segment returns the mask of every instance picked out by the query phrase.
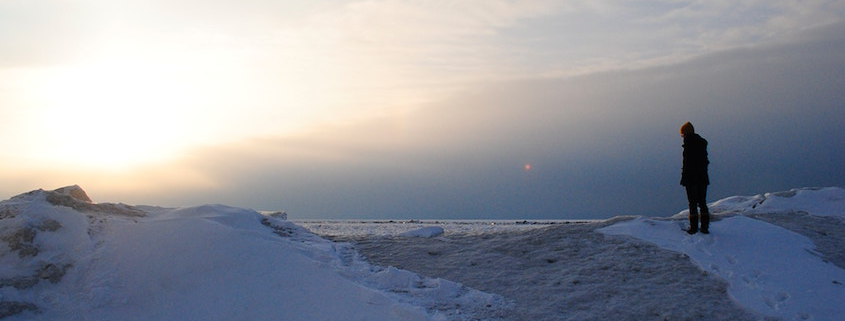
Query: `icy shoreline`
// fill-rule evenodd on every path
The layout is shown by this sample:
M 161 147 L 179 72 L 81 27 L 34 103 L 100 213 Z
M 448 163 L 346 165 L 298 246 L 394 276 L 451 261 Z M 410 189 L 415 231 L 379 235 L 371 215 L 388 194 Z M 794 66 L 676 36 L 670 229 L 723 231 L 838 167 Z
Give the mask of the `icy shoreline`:
M 448 280 L 423 277 L 400 269 L 374 266 L 362 260 L 349 245 L 325 240 L 290 222 L 250 210 L 214 205 L 179 208 L 167 208 L 91 202 L 78 186 L 51 191 L 37 190 L 0 202 L 0 239 L 7 245 L 0 248 L 0 319 L 19 320 L 384 320 L 446 320 L 501 319 L 510 309 L 510 302 L 501 296 L 481 292 Z
M 87 319 L 160 320 L 206 319 L 295 320 L 521 320 L 598 319 L 633 320 L 702 319 L 761 320 L 829 320 L 845 314 L 845 204 L 845 190 L 838 188 L 803 189 L 752 196 L 733 196 L 710 204 L 715 215 L 709 235 L 689 235 L 682 231 L 684 211 L 672 218 L 619 217 L 600 221 L 537 221 L 429 220 L 287 221 L 282 212 L 262 212 L 219 205 L 171 208 L 93 202 L 77 185 L 52 191 L 37 190 L 0 202 L 0 295 L 0 320 L 83 320 Z
M 512 231 L 524 231 L 556 225 L 562 225 L 604 221 L 602 220 L 291 220 L 291 222 L 306 228 L 316 234 L 327 237 L 370 236 L 397 236 L 404 233 L 422 228 L 438 226 L 444 228 L 446 234 L 461 233 L 481 234 L 493 232 Z
M 445 278 L 516 300 L 515 314 L 520 318 L 553 320 L 570 318 L 639 320 L 688 319 L 715 319 L 748 320 L 773 318 L 789 320 L 833 320 L 845 313 L 839 302 L 845 302 L 845 207 L 845 190 L 838 188 L 808 188 L 753 196 L 735 196 L 710 204 L 714 211 L 713 234 L 689 236 L 681 230 L 686 224 L 686 213 L 682 212 L 673 218 L 632 217 L 569 225 L 554 225 L 539 229 L 514 230 L 480 234 L 457 233 L 428 240 L 414 240 L 390 234 L 339 237 L 355 244 L 362 254 L 374 263 L 401 267 L 427 276 Z M 589 276 L 578 275 L 585 270 Z
M 502 295 L 515 301 L 514 311 L 507 320 L 682 320 L 686 319 L 705 320 L 721 319 L 730 320 L 754 320 L 758 317 L 735 304 L 725 293 L 727 284 L 711 275 L 702 272 L 683 255 L 662 250 L 655 246 L 618 237 L 607 237 L 593 230 L 613 224 L 615 220 L 604 222 L 549 226 L 545 228 L 522 231 L 508 231 L 480 234 L 455 234 L 445 237 L 418 239 L 391 236 L 346 238 L 370 262 L 381 265 L 395 266 L 427 276 L 449 279 L 483 291 Z M 706 309 L 698 310 L 687 309 L 688 299 L 697 298 L 703 301 Z

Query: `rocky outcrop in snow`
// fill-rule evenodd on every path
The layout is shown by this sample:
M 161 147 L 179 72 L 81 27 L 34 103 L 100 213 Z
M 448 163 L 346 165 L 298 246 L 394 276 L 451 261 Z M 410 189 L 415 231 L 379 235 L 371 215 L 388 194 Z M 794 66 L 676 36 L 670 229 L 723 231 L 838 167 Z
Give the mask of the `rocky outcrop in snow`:
M 73 186 L 68 186 L 57 189 L 51 192 L 54 194 L 65 195 L 82 202 L 93 203 L 93 202 L 84 190 L 80 186 L 76 185 L 71 185 Z
M 49 191 L 41 189 L 22 194 L 0 203 L 0 241 L 5 247 L 0 246 L 0 258 L 4 263 L 5 269 L 0 270 L 0 289 L 13 288 L 19 291 L 42 287 L 41 283 L 55 284 L 61 281 L 69 269 L 74 266 L 73 252 L 91 242 L 90 237 L 94 232 L 96 217 L 104 215 L 115 215 L 123 217 L 145 217 L 145 212 L 128 205 L 107 203 L 95 204 L 78 184 Z M 0 319 L 27 311 L 40 311 L 38 305 L 28 302 L 6 300 L 0 295 Z

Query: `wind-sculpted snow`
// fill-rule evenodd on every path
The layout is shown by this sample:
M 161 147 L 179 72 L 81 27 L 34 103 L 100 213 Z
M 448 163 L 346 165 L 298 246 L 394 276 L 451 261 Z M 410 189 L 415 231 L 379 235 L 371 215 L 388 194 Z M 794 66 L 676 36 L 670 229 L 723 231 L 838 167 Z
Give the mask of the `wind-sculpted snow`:
M 687 254 L 701 268 L 728 281 L 730 295 L 742 305 L 762 314 L 780 317 L 791 320 L 806 320 L 811 319 L 832 320 L 845 315 L 845 288 L 845 270 L 820 258 L 814 251 L 813 242 L 808 238 L 771 224 L 744 216 L 733 216 L 712 223 L 712 233 L 708 235 L 682 235 L 677 222 L 642 218 L 601 229 L 603 233 L 619 235 L 630 235 L 653 243 L 660 247 Z
M 373 266 L 363 261 L 349 244 L 327 241 L 292 223 L 279 219 L 280 213 L 270 216 L 250 210 L 218 205 L 209 205 L 173 209 L 160 207 L 95 204 L 76 186 L 53 191 L 33 191 L 0 203 L 0 239 L 4 244 L 0 249 L 0 318 L 51 320 L 453 320 L 498 319 L 509 311 L 509 303 L 500 296 L 480 292 L 447 280 L 422 277 L 409 271 Z
M 613 222 L 561 224 L 519 231 L 478 234 L 459 232 L 436 238 L 411 238 L 399 236 L 365 237 L 344 237 L 344 240 L 354 241 L 359 251 L 374 263 L 402 268 L 428 276 L 453 280 L 484 291 L 500 294 L 515 301 L 515 310 L 507 320 L 753 320 L 758 317 L 737 305 L 725 294 L 728 283 L 698 269 L 687 257 L 680 254 L 662 250 L 656 246 L 603 235 L 594 231 Z M 691 309 L 689 303 L 699 299 L 699 309 Z
M 826 188 L 800 188 L 787 191 L 767 193 L 750 196 L 734 196 L 725 198 L 709 204 L 711 212 L 722 214 L 761 214 L 798 212 L 811 213 L 817 216 L 828 216 L 845 217 L 845 189 L 837 187 L 828 187 Z M 673 217 L 678 218 L 686 218 L 690 211 L 684 210 Z
M 396 227 L 371 227 L 367 234 L 357 236 L 345 233 L 341 227 L 326 227 L 324 222 L 316 225 L 318 230 L 327 231 L 341 239 L 356 242 L 359 251 L 374 263 L 396 266 L 426 275 L 454 280 L 485 291 L 500 294 L 515 300 L 514 319 L 549 320 L 740 320 L 769 319 L 800 320 L 837 320 L 844 314 L 843 263 L 845 259 L 845 190 L 836 187 L 798 189 L 749 197 L 734 196 L 710 204 L 715 215 L 711 235 L 689 235 L 682 230 L 686 223 L 686 211 L 672 218 L 618 218 L 604 222 L 553 225 L 541 229 L 527 228 L 479 234 L 467 232 L 464 225 L 454 227 L 448 223 L 438 224 L 446 230 L 443 236 L 427 239 L 401 237 Z
M 711 208 L 717 215 L 711 226 L 711 235 L 686 235 L 678 232 L 682 221 L 641 218 L 600 229 L 604 234 L 629 235 L 653 243 L 662 248 L 684 253 L 703 269 L 728 281 L 730 295 L 744 306 L 765 315 L 774 316 L 789 320 L 836 320 L 845 315 L 845 270 L 843 266 L 845 250 L 845 189 L 835 188 L 807 188 L 747 197 L 737 196 L 711 203 Z M 743 212 L 750 216 L 734 216 Z
M 750 196 L 734 196 L 710 204 L 714 217 L 709 235 L 689 235 L 681 230 L 686 221 L 684 211 L 672 218 L 620 217 L 605 221 L 576 222 L 566 221 L 455 221 L 359 222 L 328 221 L 295 223 L 283 219 L 285 212 L 262 212 L 222 205 L 170 208 L 92 202 L 78 185 L 53 191 L 36 190 L 0 203 L 0 318 L 11 320 L 715 320 L 835 320 L 845 313 L 845 271 L 845 190 L 838 188 L 809 188 Z M 311 233 L 309 229 L 326 233 L 333 241 Z
M 425 227 L 414 230 L 409 231 L 401 234 L 401 236 L 412 237 L 423 237 L 428 238 L 438 236 L 443 234 L 444 232 L 443 228 L 438 226 L 431 226 L 429 227 Z

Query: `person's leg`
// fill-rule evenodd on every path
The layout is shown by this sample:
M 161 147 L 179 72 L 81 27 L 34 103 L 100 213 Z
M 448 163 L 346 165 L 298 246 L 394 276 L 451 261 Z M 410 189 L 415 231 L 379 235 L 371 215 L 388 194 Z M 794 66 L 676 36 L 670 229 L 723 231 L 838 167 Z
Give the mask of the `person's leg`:
M 706 204 L 706 192 L 707 186 L 702 184 L 699 189 L 697 197 L 697 202 L 700 209 L 701 231 L 703 233 L 709 233 L 709 228 L 710 214 Z
M 686 190 L 689 206 L 689 216 L 690 228 L 686 231 L 690 234 L 694 234 L 698 232 L 698 208 L 696 202 L 698 192 L 697 191 L 697 186 L 693 185 L 686 186 Z

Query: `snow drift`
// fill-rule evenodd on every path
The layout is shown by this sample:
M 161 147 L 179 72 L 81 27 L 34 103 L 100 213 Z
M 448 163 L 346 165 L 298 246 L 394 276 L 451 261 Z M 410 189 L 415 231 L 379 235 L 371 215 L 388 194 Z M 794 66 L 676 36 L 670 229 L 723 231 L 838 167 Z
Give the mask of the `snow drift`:
M 430 226 L 428 227 L 424 227 L 414 230 L 409 231 L 401 234 L 401 236 L 412 237 L 422 237 L 426 238 L 429 237 L 433 237 L 441 235 L 444 233 L 444 229 L 439 226 Z
M 320 222 L 295 224 L 285 219 L 285 212 L 262 212 L 219 205 L 171 208 L 93 202 L 78 185 L 50 191 L 37 190 L 0 202 L 0 318 L 7 320 L 186 320 L 550 320 L 573 319 L 653 320 L 716 319 L 745 320 L 836 320 L 845 313 L 845 191 L 840 188 L 808 188 L 750 196 L 733 196 L 710 204 L 714 217 L 709 235 L 689 235 L 681 230 L 686 220 L 684 211 L 671 218 L 620 217 L 603 221 L 541 225 L 438 222 L 434 224 Z M 332 242 L 311 232 L 330 231 Z
M 825 188 L 804 188 L 752 196 L 733 196 L 709 204 L 711 211 L 716 214 L 711 228 L 715 231 L 710 235 L 686 236 L 678 232 L 689 212 L 685 210 L 673 217 L 680 220 L 640 218 L 599 229 L 602 233 L 631 236 L 656 244 L 662 248 L 684 253 L 705 271 L 715 274 L 728 281 L 730 295 L 745 307 L 764 315 L 775 316 L 791 320 L 835 320 L 845 316 L 845 271 L 841 254 L 842 241 L 834 251 L 819 250 L 812 238 L 778 225 L 794 228 L 793 219 L 797 217 L 804 220 L 799 226 L 820 231 L 832 228 L 842 230 L 845 216 L 845 190 L 835 187 Z M 835 217 L 832 222 L 817 217 Z M 843 237 L 840 232 L 829 237 Z
M 372 266 L 361 260 L 348 244 L 330 242 L 274 215 L 263 215 L 255 211 L 216 205 L 181 208 L 163 208 L 92 202 L 80 187 L 72 186 L 51 191 L 37 190 L 0 202 L 0 276 L 0 318 L 54 320 L 417 320 L 497 318 L 497 314 L 507 310 L 508 303 L 500 296 L 480 292 L 446 280 L 422 277 L 407 271 Z
M 305 224 L 307 228 L 355 243 L 358 251 L 372 263 L 395 266 L 428 276 L 449 279 L 483 291 L 500 294 L 516 302 L 509 319 L 524 320 L 839 320 L 845 313 L 845 293 L 843 269 L 845 263 L 845 190 L 838 188 L 804 188 L 784 192 L 732 197 L 712 203 L 714 218 L 711 235 L 689 235 L 681 229 L 686 226 L 686 211 L 673 218 L 620 217 L 604 221 L 577 223 L 565 222 L 540 228 L 528 226 L 516 231 L 513 224 L 507 229 L 476 234 L 466 231 L 466 224 L 435 223 L 447 230 L 443 236 L 429 239 L 409 239 L 396 230 L 404 225 L 370 224 L 367 233 L 361 233 L 359 226 L 351 226 L 353 234 L 327 223 Z

